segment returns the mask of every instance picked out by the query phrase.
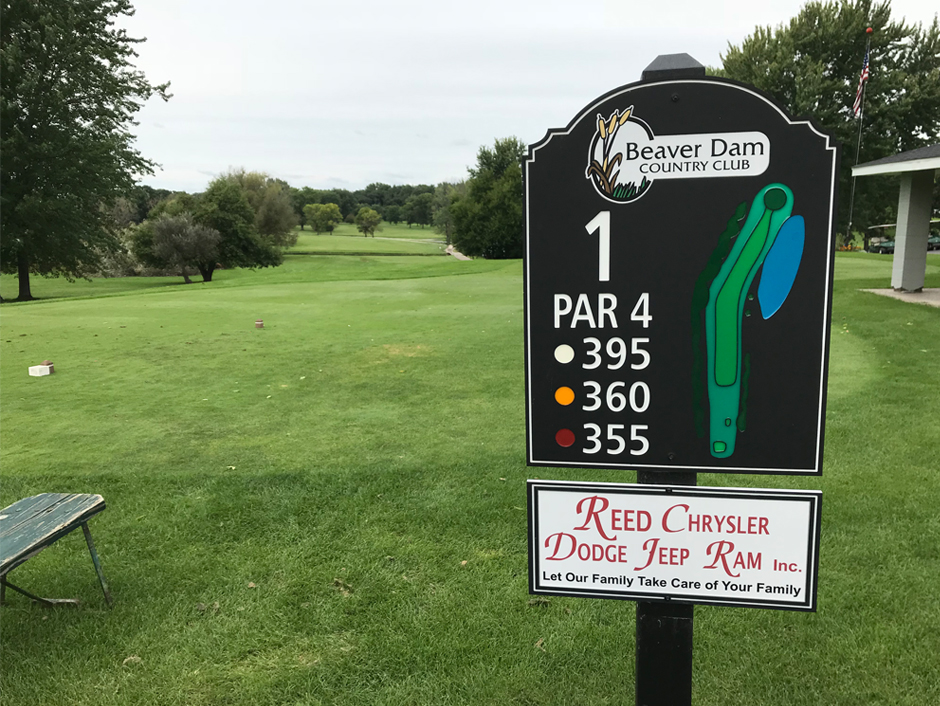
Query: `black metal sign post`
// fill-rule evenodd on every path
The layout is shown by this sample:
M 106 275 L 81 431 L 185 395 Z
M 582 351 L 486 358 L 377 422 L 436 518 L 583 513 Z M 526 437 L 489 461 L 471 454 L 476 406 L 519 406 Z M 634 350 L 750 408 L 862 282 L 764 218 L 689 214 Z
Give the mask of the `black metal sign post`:
M 661 56 L 643 72 L 642 81 L 616 89 L 590 104 L 564 129 L 553 130 L 530 148 L 525 164 L 525 264 L 527 460 L 528 465 L 637 470 L 639 484 L 695 485 L 697 472 L 820 475 L 822 464 L 839 149 L 834 140 L 807 120 L 792 118 L 770 98 L 747 85 L 705 76 L 705 69 L 687 54 Z M 637 703 L 649 706 L 691 703 L 692 601 L 639 601 L 637 611 Z
M 692 704 L 693 633 L 694 605 L 672 602 L 658 602 L 638 601 L 636 608 L 635 689 L 637 706 L 662 706 Z M 662 473 L 638 472 L 638 484 L 696 485 L 697 473 L 669 472 Z
M 635 702 L 637 706 L 691 705 L 692 697 L 694 605 L 688 604 L 639 601 L 636 607 L 635 684 Z M 659 57 L 642 74 L 642 81 L 689 79 L 701 78 L 706 75 L 705 68 L 689 56 Z M 638 484 L 697 485 L 697 472 L 664 472 L 638 471 Z

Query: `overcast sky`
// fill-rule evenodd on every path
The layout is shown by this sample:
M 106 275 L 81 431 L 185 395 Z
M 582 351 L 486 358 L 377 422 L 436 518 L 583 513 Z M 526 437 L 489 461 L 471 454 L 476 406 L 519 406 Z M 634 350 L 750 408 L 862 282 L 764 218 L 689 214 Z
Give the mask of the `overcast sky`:
M 513 134 L 529 144 L 541 138 L 548 128 L 565 126 L 591 99 L 635 79 L 658 54 L 687 52 L 705 65 L 717 66 L 729 43 L 738 44 L 759 25 L 777 26 L 795 16 L 803 2 L 795 0 L 762 3 L 751 0 L 666 0 L 658 2 L 543 0 L 465 0 L 459 3 L 424 0 L 359 0 L 355 2 L 308 0 L 138 0 L 136 16 L 122 23 L 132 36 L 145 37 L 137 64 L 154 84 L 171 80 L 171 101 L 151 100 L 139 114 L 137 148 L 162 167 L 143 182 L 158 187 L 201 192 L 212 177 L 233 167 L 265 171 L 296 186 L 361 188 L 371 182 L 430 183 L 463 179 L 480 146 Z M 893 16 L 928 25 L 936 11 L 936 0 L 893 0 Z

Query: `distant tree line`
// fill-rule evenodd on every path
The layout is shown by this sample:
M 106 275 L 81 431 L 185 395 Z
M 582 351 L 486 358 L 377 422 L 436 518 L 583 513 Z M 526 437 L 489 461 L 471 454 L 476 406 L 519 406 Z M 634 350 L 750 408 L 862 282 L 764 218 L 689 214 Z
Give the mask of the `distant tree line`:
M 493 148 L 481 147 L 477 156 L 477 165 L 469 170 L 469 179 L 455 183 L 444 182 L 437 185 L 394 185 L 374 183 L 359 191 L 339 189 L 318 190 L 307 187 L 292 190 L 294 208 L 303 229 L 307 225 L 316 233 L 331 232 L 340 221 L 356 223 L 365 235 L 374 235 L 374 225 L 362 226 L 364 219 L 370 223 L 378 218 L 387 222 L 431 227 L 447 241 L 468 256 L 490 258 L 517 258 L 522 256 L 523 195 L 521 163 L 527 147 L 515 137 L 495 140 Z
M 433 225 L 433 209 L 434 195 L 438 187 L 430 185 L 392 185 L 376 182 L 358 191 L 351 191 L 344 189 L 317 189 L 306 187 L 290 189 L 292 204 L 302 229 L 309 225 L 305 210 L 308 205 L 320 205 L 335 204 L 339 209 L 342 221 L 352 224 L 361 209 L 367 206 L 379 214 L 384 221 L 391 223 L 405 223 L 409 225 L 428 226 Z
M 394 185 L 374 183 L 361 190 L 296 188 L 261 171 L 233 170 L 212 180 L 204 192 L 193 194 L 139 185 L 115 199 L 109 211 L 110 229 L 117 235 L 114 246 L 100 252 L 95 264 L 76 275 L 102 274 L 106 276 L 161 274 L 181 276 L 187 284 L 197 273 L 208 283 L 218 268 L 278 266 L 283 260 L 283 251 L 296 243 L 299 228 L 330 235 L 340 223 L 352 223 L 365 237 L 374 236 L 384 222 L 432 228 L 446 240 L 471 256 L 495 258 L 521 256 L 521 157 L 525 147 L 515 138 L 497 140 L 493 149 L 480 148 L 477 164 L 466 181 L 431 185 Z
M 521 161 L 525 146 L 515 138 L 496 141 L 493 148 L 482 147 L 466 181 L 428 185 L 392 185 L 376 182 L 361 190 L 296 188 L 261 171 L 233 170 L 212 180 L 204 192 L 193 194 L 137 184 L 126 195 L 115 198 L 110 210 L 110 227 L 116 235 L 116 246 L 101 251 L 94 266 L 75 274 L 115 276 L 141 274 L 179 275 L 189 284 L 197 273 L 208 283 L 218 268 L 278 266 L 283 260 L 283 250 L 297 243 L 298 225 L 317 234 L 331 234 L 342 223 L 354 224 L 365 237 L 374 237 L 382 222 L 432 228 L 448 243 L 471 256 L 489 258 L 522 257 L 522 202 Z

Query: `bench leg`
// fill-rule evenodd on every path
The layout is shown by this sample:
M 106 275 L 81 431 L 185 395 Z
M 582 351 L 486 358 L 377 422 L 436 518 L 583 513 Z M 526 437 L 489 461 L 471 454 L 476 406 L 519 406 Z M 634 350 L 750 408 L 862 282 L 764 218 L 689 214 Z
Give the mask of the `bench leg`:
M 113 607 L 113 601 L 97 554 L 95 548 L 87 523 L 82 523 L 82 528 L 93 562 L 99 580 L 107 603 L 109 607 Z
M 8 587 L 21 594 L 37 602 L 50 606 L 65 604 L 74 605 L 79 605 L 78 599 L 48 599 L 37 596 L 9 582 L 4 576 L 0 581 L 0 588 L 3 592 L 5 599 L 5 588 Z

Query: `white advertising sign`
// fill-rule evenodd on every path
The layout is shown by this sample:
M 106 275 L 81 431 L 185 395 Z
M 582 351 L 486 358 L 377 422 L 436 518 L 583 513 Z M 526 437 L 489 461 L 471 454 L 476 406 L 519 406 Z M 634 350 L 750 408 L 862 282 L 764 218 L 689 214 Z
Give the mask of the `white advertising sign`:
M 530 593 L 536 594 L 728 605 L 815 611 L 821 503 L 821 491 L 808 491 L 566 482 L 529 480 L 528 491 Z

